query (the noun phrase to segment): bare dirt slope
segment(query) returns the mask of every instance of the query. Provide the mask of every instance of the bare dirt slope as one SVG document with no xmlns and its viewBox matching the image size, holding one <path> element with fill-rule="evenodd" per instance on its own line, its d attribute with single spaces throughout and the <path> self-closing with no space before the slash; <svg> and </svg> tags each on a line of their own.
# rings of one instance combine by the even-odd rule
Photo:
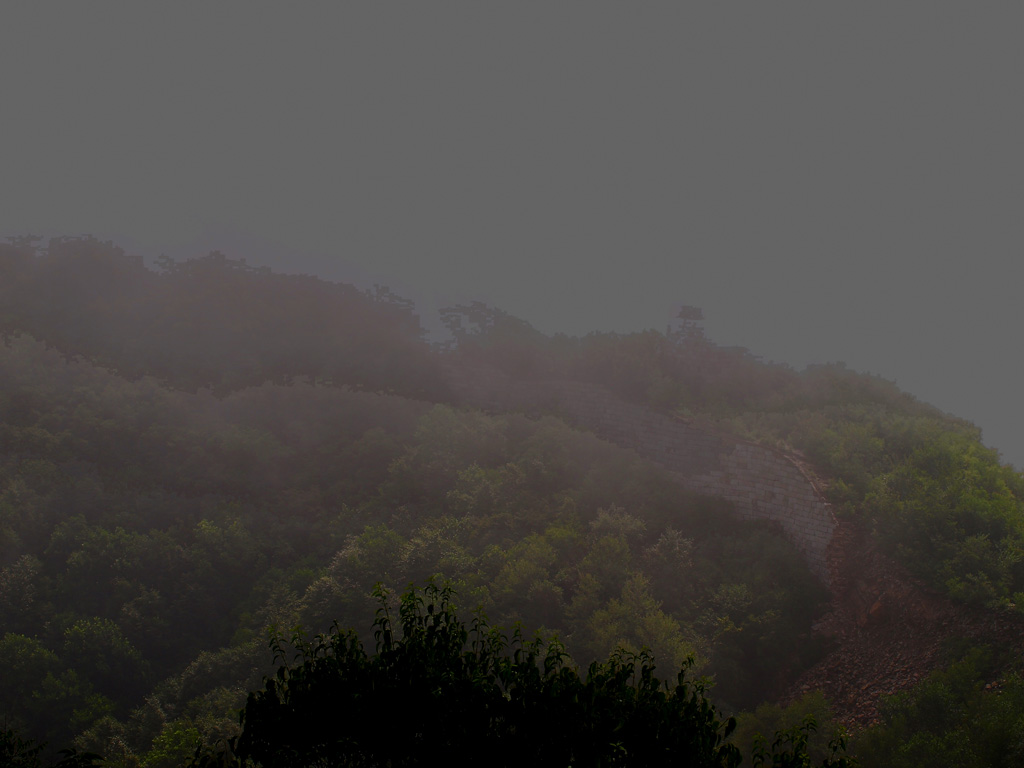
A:
<svg viewBox="0 0 1024 768">
<path fill-rule="evenodd" d="M 860 730 L 878 721 L 879 697 L 907 689 L 945 663 L 944 647 L 950 639 L 958 637 L 1019 648 L 1023 647 L 1024 623 L 1016 616 L 973 609 L 955 603 L 929 589 L 908 574 L 906 570 L 881 553 L 869 536 L 850 522 L 841 523 L 833 539 L 828 556 L 833 595 L 830 611 L 814 628 L 832 643 L 832 650 L 821 661 L 798 678 L 784 697 L 784 704 L 809 691 L 821 689 L 833 705 L 837 718 L 852 731 Z"/>
</svg>

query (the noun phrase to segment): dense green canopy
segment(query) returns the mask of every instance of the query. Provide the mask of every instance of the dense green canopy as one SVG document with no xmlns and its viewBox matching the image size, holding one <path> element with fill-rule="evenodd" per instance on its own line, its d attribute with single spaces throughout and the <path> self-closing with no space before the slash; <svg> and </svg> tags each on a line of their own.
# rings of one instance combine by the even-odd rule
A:
<svg viewBox="0 0 1024 768">
<path fill-rule="evenodd" d="M 672 684 L 658 680 L 650 653 L 615 652 L 605 663 L 593 662 L 584 676 L 568 662 L 565 647 L 556 640 L 526 639 L 518 628 L 510 639 L 477 615 L 469 628 L 454 613 L 451 590 L 431 584 L 421 592 L 411 588 L 401 599 L 395 624 L 386 591 L 376 590 L 380 603 L 374 624 L 377 652 L 368 656 L 355 632 L 334 630 L 311 641 L 293 637 L 300 661 L 289 664 L 290 646 L 278 638 L 276 657 L 285 662 L 262 690 L 250 694 L 242 715 L 242 731 L 228 751 L 201 756 L 200 765 L 250 764 L 288 768 L 312 766 L 418 766 L 453 761 L 502 766 L 675 766 L 735 768 L 742 759 L 738 749 L 726 741 L 736 722 L 721 717 L 706 696 L 704 685 L 686 680 L 686 663 Z M 780 734 L 771 750 L 759 749 L 754 765 L 807 766 L 804 741 Z M 822 767 L 848 765 L 837 742 Z"/>
<path fill-rule="evenodd" d="M 709 342 L 692 319 L 668 332 L 547 337 L 498 309 L 475 303 L 443 311 L 451 340 L 430 345 L 410 303 L 382 288 L 366 291 L 309 277 L 275 274 L 217 254 L 181 262 L 162 259 L 154 270 L 112 245 L 89 238 L 58 238 L 42 249 L 30 237 L 0 247 L 0 599 L 1 717 L 27 739 L 49 743 L 47 760 L 64 744 L 104 754 L 111 766 L 171 768 L 202 745 L 239 735 L 235 713 L 273 665 L 261 639 L 268 626 L 370 626 L 376 582 L 394 590 L 435 577 L 451 580 L 467 604 L 481 604 L 497 622 L 556 634 L 572 662 L 611 674 L 631 662 L 640 671 L 648 650 L 668 670 L 693 657 L 692 673 L 714 681 L 704 693 L 721 712 L 736 713 L 770 703 L 826 650 L 812 629 L 827 596 L 791 544 L 767 523 L 736 522 L 726 501 L 683 492 L 672 479 L 634 454 L 574 429 L 553 412 L 487 414 L 461 407 L 448 382 L 459 366 L 492 367 L 519 379 L 558 378 L 600 383 L 622 398 L 772 446 L 800 452 L 820 473 L 837 514 L 856 523 L 933 589 L 983 610 L 1019 612 L 1024 604 L 1024 479 L 981 444 L 978 429 L 919 402 L 890 383 L 831 364 L 797 372 Z M 799 718 L 778 723 L 799 741 Z M 1013 676 L 1012 660 L 985 674 Z M 970 706 L 989 711 L 984 687 Z"/>
</svg>

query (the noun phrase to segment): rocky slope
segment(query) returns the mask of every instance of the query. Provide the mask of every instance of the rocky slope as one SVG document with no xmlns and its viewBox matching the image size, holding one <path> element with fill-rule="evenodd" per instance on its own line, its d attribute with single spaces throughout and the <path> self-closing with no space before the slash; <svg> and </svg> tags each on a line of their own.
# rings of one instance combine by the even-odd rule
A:
<svg viewBox="0 0 1024 768">
<path fill-rule="evenodd" d="M 830 546 L 829 559 L 833 595 L 829 612 L 815 625 L 815 631 L 830 641 L 831 651 L 793 683 L 783 700 L 784 704 L 812 690 L 822 690 L 834 708 L 838 720 L 853 732 L 878 722 L 880 697 L 907 689 L 945 663 L 944 647 L 955 637 L 1020 649 L 1024 646 L 1024 621 L 1013 615 L 973 609 L 955 603 L 929 589 L 908 574 L 906 570 L 880 552 L 876 543 L 852 522 L 841 523 Z"/>
</svg>

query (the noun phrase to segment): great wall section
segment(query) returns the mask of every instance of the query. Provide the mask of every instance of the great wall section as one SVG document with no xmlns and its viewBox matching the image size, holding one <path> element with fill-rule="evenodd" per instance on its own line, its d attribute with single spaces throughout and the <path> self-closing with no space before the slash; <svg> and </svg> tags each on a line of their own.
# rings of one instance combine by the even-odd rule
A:
<svg viewBox="0 0 1024 768">
<path fill-rule="evenodd" d="M 785 704 L 812 690 L 821 690 L 832 705 L 837 721 L 855 731 L 878 721 L 880 697 L 903 691 L 943 664 L 945 643 L 954 636 L 1018 647 L 1024 654 L 1024 625 L 1015 618 L 967 608 L 931 591 L 881 552 L 869 534 L 851 522 L 836 519 L 817 482 L 796 456 L 751 443 L 711 428 L 701 428 L 669 414 L 625 401 L 598 384 L 567 380 L 515 379 L 491 367 L 459 365 L 449 368 L 449 379 L 457 404 L 492 412 L 517 411 L 529 414 L 551 413 L 612 443 L 631 449 L 665 469 L 686 489 L 727 499 L 740 518 L 774 520 L 806 559 L 811 571 L 828 586 L 832 600 L 813 630 L 830 648 L 823 658 L 794 681 L 779 699 Z"/>
<path fill-rule="evenodd" d="M 827 584 L 831 585 L 828 551 L 838 524 L 829 506 L 809 474 L 794 457 L 714 431 L 697 428 L 676 417 L 620 399 L 604 387 L 586 382 L 559 380 L 516 380 L 492 368 L 460 368 L 451 381 L 458 397 L 465 404 L 493 411 L 519 410 L 552 412 L 560 415 L 575 426 L 591 431 L 609 442 L 635 450 L 641 456 L 661 466 L 687 490 L 727 499 L 741 519 L 765 519 L 777 523 L 806 559 L 812 572 Z"/>
</svg>

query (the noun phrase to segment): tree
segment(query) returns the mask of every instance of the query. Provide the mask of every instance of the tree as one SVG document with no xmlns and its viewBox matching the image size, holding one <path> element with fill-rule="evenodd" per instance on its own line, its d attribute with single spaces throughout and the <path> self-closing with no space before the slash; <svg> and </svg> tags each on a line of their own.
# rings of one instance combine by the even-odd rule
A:
<svg viewBox="0 0 1024 768">
<path fill-rule="evenodd" d="M 740 751 L 726 741 L 734 726 L 733 718 L 724 719 L 707 698 L 702 683 L 687 680 L 685 664 L 672 685 L 656 678 L 650 653 L 617 651 L 605 663 L 593 663 L 584 676 L 569 662 L 564 647 L 555 639 L 526 639 L 518 628 L 509 639 L 477 613 L 468 628 L 454 613 L 451 588 L 430 584 L 422 590 L 411 588 L 401 597 L 397 626 L 393 622 L 387 594 L 379 585 L 375 593 L 380 603 L 374 626 L 377 654 L 369 656 L 355 632 L 338 629 L 309 641 L 299 634 L 291 639 L 297 651 L 294 663 L 287 663 L 289 643 L 277 636 L 272 644 L 282 665 L 261 691 L 251 692 L 241 716 L 242 733 L 220 752 L 197 755 L 195 766 L 258 765 L 288 768 L 303 766 L 412 766 L 438 760 L 463 760 L 502 766 L 655 766 L 684 764 L 735 768 L 740 762 Z"/>
<path fill-rule="evenodd" d="M 0 733 L 0 767 L 5 768 L 99 768 L 103 761 L 99 755 L 89 752 L 80 752 L 74 749 L 63 749 L 58 753 L 63 756 L 55 762 L 44 762 L 41 756 L 45 748 L 45 744 L 38 744 L 31 740 L 22 738 L 15 730 L 4 728 Z"/>
</svg>

